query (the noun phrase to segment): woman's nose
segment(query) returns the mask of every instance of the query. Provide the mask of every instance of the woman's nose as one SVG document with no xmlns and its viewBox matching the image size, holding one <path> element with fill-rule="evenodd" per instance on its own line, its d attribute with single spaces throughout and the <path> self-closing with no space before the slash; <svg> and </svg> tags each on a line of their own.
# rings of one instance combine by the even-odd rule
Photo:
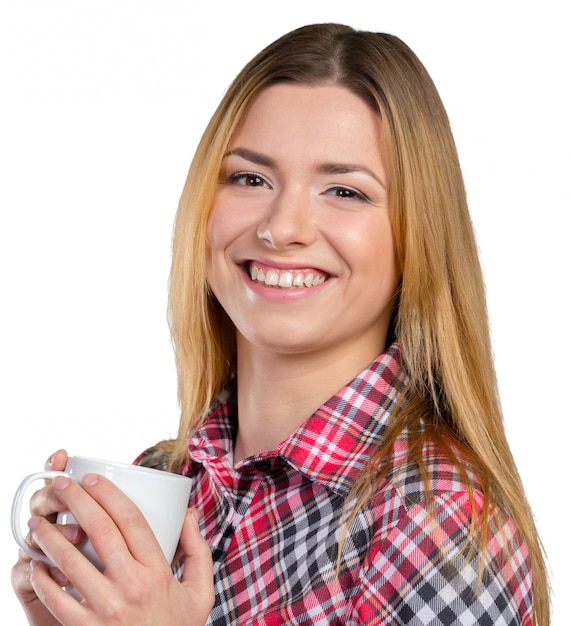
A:
<svg viewBox="0 0 571 626">
<path fill-rule="evenodd" d="M 273 249 L 279 250 L 310 245 L 316 239 L 317 231 L 314 212 L 312 209 L 311 202 L 307 195 L 301 192 L 287 192 L 283 191 L 276 195 L 268 206 L 266 215 L 259 225 L 257 231 L 257 236 Z"/>
</svg>

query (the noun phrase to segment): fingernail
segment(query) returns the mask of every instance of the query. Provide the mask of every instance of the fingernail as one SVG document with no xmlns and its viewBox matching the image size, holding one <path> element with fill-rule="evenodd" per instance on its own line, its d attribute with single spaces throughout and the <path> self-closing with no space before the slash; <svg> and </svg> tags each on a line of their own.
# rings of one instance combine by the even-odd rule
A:
<svg viewBox="0 0 571 626">
<path fill-rule="evenodd" d="M 52 578 L 61 586 L 67 585 L 69 581 L 68 580 L 66 576 L 58 569 L 52 569 L 50 573 L 51 573 Z"/>
<path fill-rule="evenodd" d="M 39 525 L 41 521 L 39 517 L 34 517 L 28 520 L 28 528 L 32 531 L 36 529 Z"/>
<path fill-rule="evenodd" d="M 99 476 L 96 474 L 87 474 L 83 477 L 82 482 L 82 484 L 89 487 L 95 485 L 99 480 Z"/>
<path fill-rule="evenodd" d="M 70 479 L 62 476 L 59 476 L 54 479 L 54 487 L 56 491 L 62 491 L 69 486 L 70 482 Z"/>
<path fill-rule="evenodd" d="M 78 540 L 80 535 L 80 531 L 79 527 L 74 524 L 66 524 L 61 527 L 62 534 L 71 542 L 74 543 Z"/>
</svg>

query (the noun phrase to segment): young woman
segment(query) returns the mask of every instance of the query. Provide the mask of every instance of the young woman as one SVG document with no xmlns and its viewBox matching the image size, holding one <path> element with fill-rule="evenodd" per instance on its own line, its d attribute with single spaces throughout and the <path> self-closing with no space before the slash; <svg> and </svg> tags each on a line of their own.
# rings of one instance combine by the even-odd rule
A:
<svg viewBox="0 0 571 626">
<path fill-rule="evenodd" d="M 258 54 L 235 79 L 206 129 L 190 169 L 176 218 L 170 289 L 170 309 L 182 411 L 178 438 L 150 448 L 137 461 L 193 476 L 191 507 L 173 572 L 156 551 L 150 531 L 127 500 L 102 478 L 89 480 L 84 489 L 59 479 L 33 498 L 30 541 L 48 553 L 59 568 L 50 570 L 22 555 L 13 572 L 13 583 L 31 624 L 97 624 L 159 623 L 163 624 L 549 624 L 548 588 L 541 544 L 503 429 L 490 346 L 483 282 L 457 156 L 447 117 L 432 81 L 412 51 L 396 37 L 322 23 L 292 31 Z M 73 547 L 81 535 L 77 528 L 56 529 L 44 519 L 62 508 L 70 508 L 107 565 L 103 574 L 93 570 Z M 82 605 L 59 589 L 69 579 L 86 597 Z M 63 468 L 66 456 L 62 450 L 50 459 L 49 468 Z"/>
</svg>

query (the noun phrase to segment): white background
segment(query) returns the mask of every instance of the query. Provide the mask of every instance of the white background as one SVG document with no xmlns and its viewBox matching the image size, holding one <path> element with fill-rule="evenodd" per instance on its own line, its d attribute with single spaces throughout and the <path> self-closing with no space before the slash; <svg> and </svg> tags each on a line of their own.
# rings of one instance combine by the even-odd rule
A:
<svg viewBox="0 0 571 626">
<path fill-rule="evenodd" d="M 178 421 L 174 370 L 165 312 L 172 221 L 191 156 L 204 125 L 233 76 L 255 52 L 284 32 L 308 22 L 340 21 L 359 28 L 391 32 L 403 38 L 420 56 L 437 84 L 449 113 L 457 141 L 486 276 L 496 359 L 508 433 L 549 557 L 555 588 L 555 626 L 567 624 L 564 605 L 570 582 L 568 537 L 564 528 L 568 459 L 570 314 L 569 293 L 570 129 L 569 64 L 571 53 L 563 1 L 454 1 L 312 0 L 301 3 L 158 0 L 0 0 L 0 419 L 4 492 L 0 514 L 2 623 L 23 624 L 8 578 L 17 553 L 8 522 L 12 494 L 23 475 L 39 469 L 52 451 L 64 446 L 69 452 L 130 461 L 146 446 L 175 433 Z"/>
</svg>

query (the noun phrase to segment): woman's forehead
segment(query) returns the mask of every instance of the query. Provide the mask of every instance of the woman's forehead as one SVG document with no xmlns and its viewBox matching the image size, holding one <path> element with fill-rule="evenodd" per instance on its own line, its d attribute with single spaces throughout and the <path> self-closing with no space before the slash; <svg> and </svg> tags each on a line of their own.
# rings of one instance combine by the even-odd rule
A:
<svg viewBox="0 0 571 626">
<path fill-rule="evenodd" d="M 365 158 L 379 160 L 384 149 L 380 116 L 363 99 L 344 87 L 336 85 L 309 85 L 294 83 L 278 83 L 264 89 L 254 98 L 232 138 L 228 149 L 229 153 L 238 149 L 253 151 L 271 158 L 280 154 L 295 151 L 301 159 L 316 159 L 320 161 L 337 161 L 360 162 Z"/>
</svg>

